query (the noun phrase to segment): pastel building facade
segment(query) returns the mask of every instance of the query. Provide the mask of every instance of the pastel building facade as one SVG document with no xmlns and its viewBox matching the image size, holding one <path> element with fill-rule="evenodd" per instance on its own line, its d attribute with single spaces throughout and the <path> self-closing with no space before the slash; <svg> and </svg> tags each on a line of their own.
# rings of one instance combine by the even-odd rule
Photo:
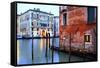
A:
<svg viewBox="0 0 100 68">
<path fill-rule="evenodd" d="M 20 35 L 23 37 L 32 37 L 32 33 L 33 35 L 33 37 L 45 37 L 47 32 L 48 33 L 49 33 L 51 37 L 53 33 L 52 32 L 53 18 L 54 15 L 53 14 L 42 11 L 39 10 L 41 9 L 37 9 L 33 8 L 35 9 L 30 9 L 23 13 L 19 15 L 20 19 L 19 17 L 17 21 L 19 21 L 20 25 L 19 24 L 18 30 L 20 27 Z"/>
<path fill-rule="evenodd" d="M 21 16 L 17 15 L 17 37 L 21 37 L 20 34 L 21 36 L 20 25 L 20 17 Z"/>
</svg>

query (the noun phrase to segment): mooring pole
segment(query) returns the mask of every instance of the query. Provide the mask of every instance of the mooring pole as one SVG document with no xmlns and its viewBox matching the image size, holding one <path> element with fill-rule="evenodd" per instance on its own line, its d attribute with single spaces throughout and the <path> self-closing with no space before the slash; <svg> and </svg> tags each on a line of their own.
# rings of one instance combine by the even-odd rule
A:
<svg viewBox="0 0 100 68">
<path fill-rule="evenodd" d="M 69 45 L 69 61 L 70 63 L 71 55 L 71 32 L 70 34 Z"/>
<path fill-rule="evenodd" d="M 46 48 L 45 57 L 47 57 L 48 47 L 48 34 L 46 32 Z"/>
<path fill-rule="evenodd" d="M 83 48 L 83 61 L 85 61 L 85 34 L 84 32 L 84 37 Z"/>
<path fill-rule="evenodd" d="M 49 36 L 49 50 L 50 48 L 50 33 L 48 34 Z"/>
</svg>

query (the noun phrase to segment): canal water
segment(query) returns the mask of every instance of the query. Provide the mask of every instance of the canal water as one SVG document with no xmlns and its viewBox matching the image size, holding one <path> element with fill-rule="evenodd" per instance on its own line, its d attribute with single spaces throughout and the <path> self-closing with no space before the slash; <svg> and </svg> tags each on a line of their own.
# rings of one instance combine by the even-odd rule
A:
<svg viewBox="0 0 100 68">
<path fill-rule="evenodd" d="M 69 55 L 70 54 L 61 52 L 55 51 L 51 51 L 53 50 L 49 48 L 49 43 L 51 47 L 53 44 L 55 45 L 53 46 L 59 47 L 59 38 L 55 38 L 54 40 L 54 44 L 53 42 L 52 44 L 53 39 L 52 41 L 53 38 L 51 38 L 50 41 L 50 43 L 45 42 L 48 40 L 46 39 L 18 39 L 17 42 L 17 63 L 18 65 L 22 64 L 20 65 L 25 64 L 34 64 L 49 63 L 54 63 L 65 62 L 69 62 Z M 71 55 L 70 60 L 70 62 L 75 61 L 84 61 L 82 57 L 78 57 L 78 56 Z"/>
</svg>

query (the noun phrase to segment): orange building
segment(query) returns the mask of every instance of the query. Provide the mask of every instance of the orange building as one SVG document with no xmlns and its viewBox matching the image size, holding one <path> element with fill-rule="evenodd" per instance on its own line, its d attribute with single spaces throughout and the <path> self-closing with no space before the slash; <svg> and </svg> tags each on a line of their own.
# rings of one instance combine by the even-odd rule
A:
<svg viewBox="0 0 100 68">
<path fill-rule="evenodd" d="M 96 8 L 94 7 L 87 7 L 71 6 L 60 6 L 60 48 L 62 49 L 69 50 L 71 46 L 71 50 L 73 51 L 77 51 L 80 52 L 84 51 L 88 53 L 96 53 Z"/>
</svg>

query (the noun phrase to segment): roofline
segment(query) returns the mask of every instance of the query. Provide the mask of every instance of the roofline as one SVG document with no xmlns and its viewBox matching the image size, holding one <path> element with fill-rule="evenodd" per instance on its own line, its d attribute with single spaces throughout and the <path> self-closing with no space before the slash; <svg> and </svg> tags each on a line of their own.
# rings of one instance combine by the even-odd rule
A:
<svg viewBox="0 0 100 68">
<path fill-rule="evenodd" d="M 26 11 L 21 14 L 16 14 L 20 16 L 25 14 L 26 13 L 30 11 L 39 12 L 51 15 L 55 15 L 53 14 L 42 11 L 38 10 L 40 11 L 36 10 L 30 9 Z"/>
</svg>

